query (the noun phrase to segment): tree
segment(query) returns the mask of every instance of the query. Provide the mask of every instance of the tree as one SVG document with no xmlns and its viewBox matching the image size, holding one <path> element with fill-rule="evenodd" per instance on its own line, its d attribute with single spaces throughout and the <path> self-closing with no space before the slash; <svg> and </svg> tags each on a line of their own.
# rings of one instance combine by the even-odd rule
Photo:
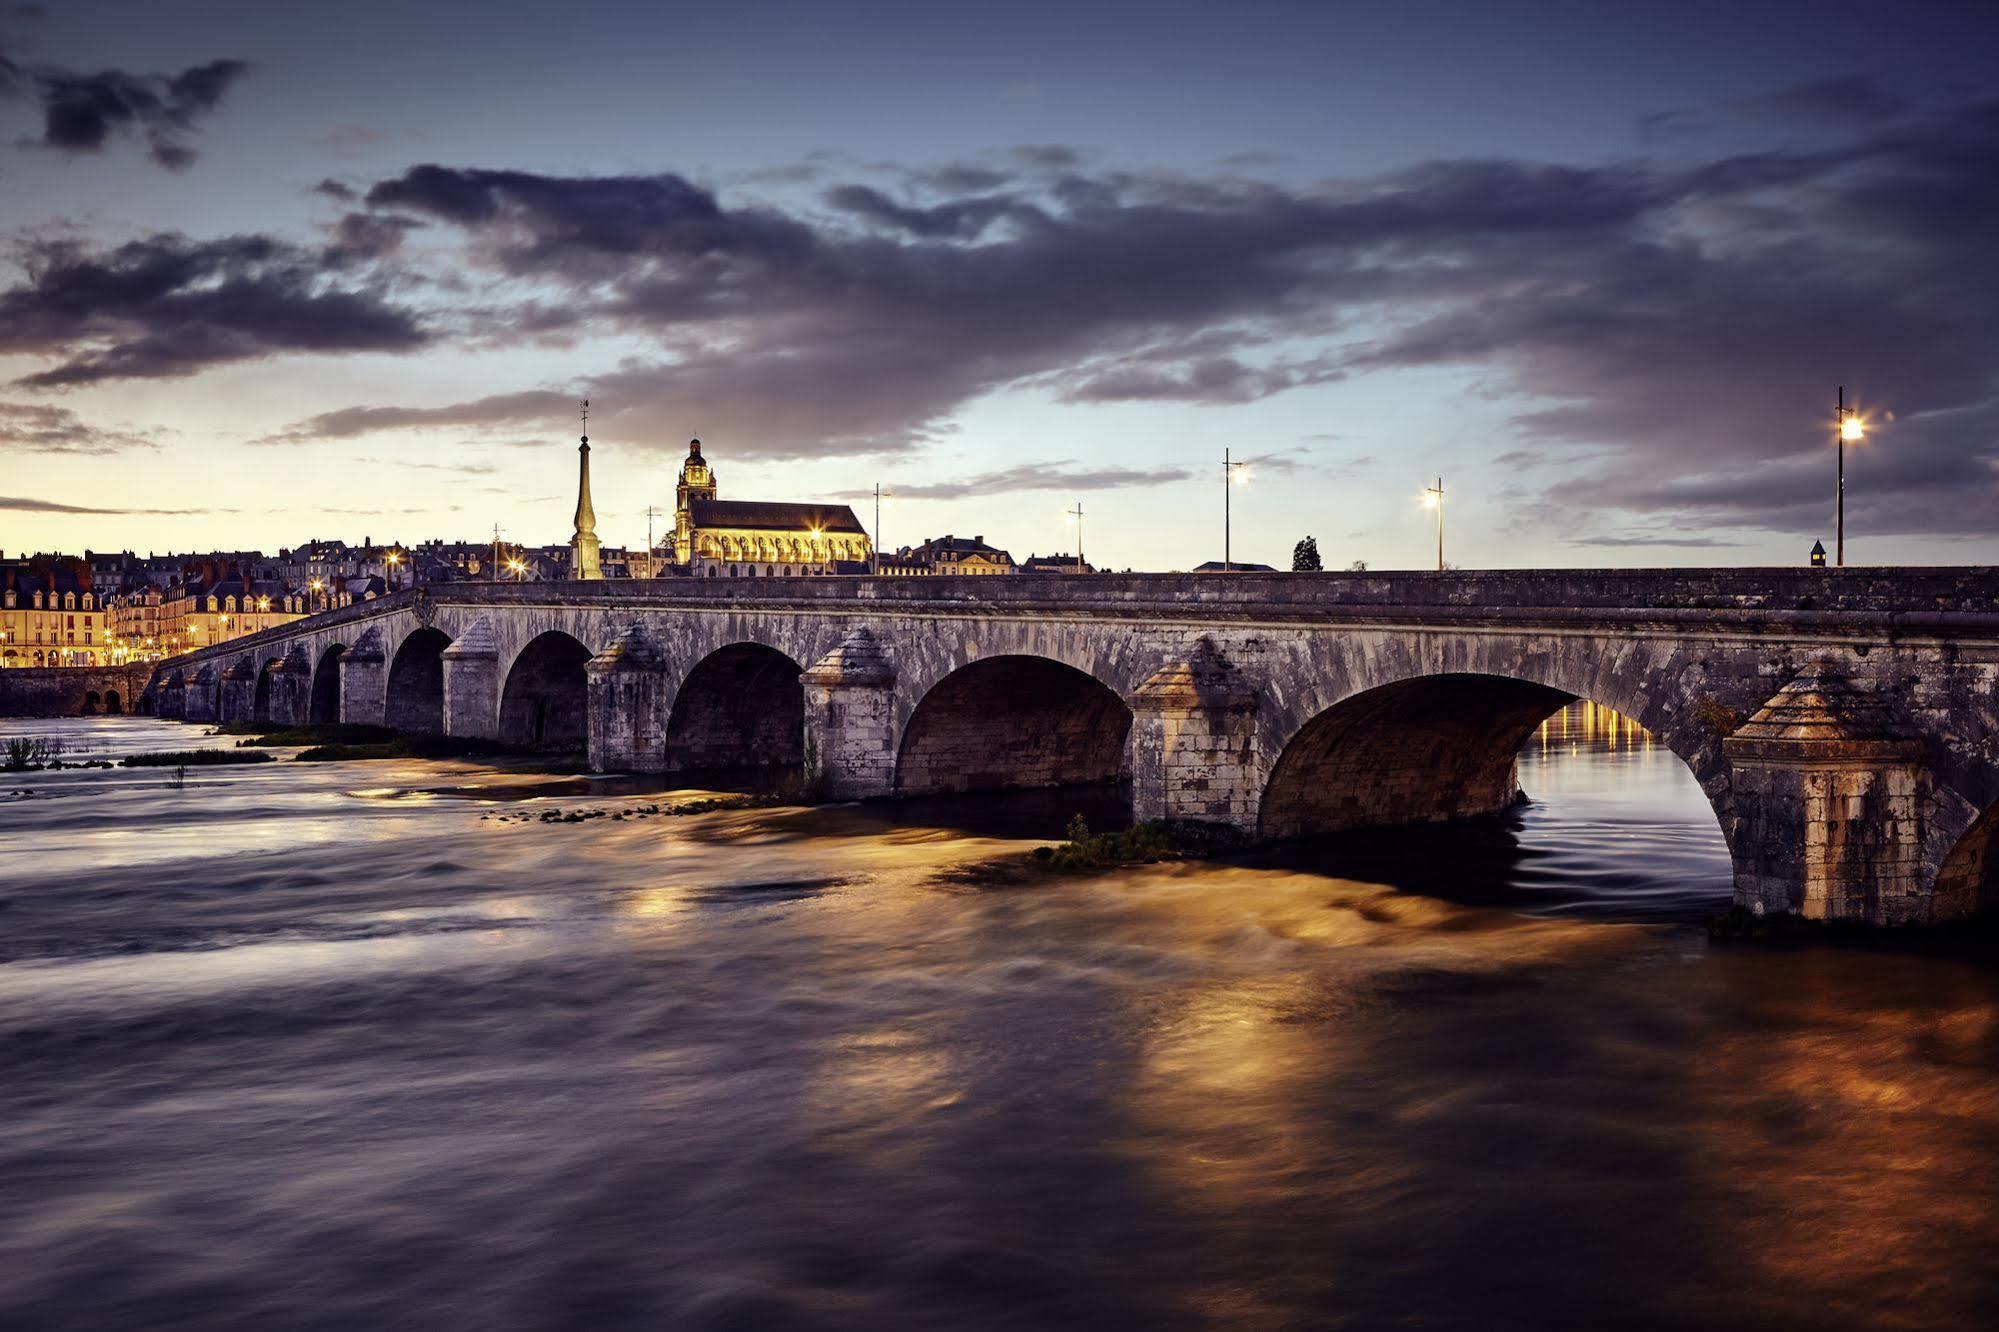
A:
<svg viewBox="0 0 1999 1332">
<path fill-rule="evenodd" d="M 1369 567 L 1366 559 L 1355 559 L 1348 567 L 1349 572 L 1367 572 Z"/>
<path fill-rule="evenodd" d="M 1299 541 L 1294 548 L 1292 566 L 1293 572 L 1312 572 L 1321 571 L 1323 567 L 1315 537 L 1308 535 Z"/>
</svg>

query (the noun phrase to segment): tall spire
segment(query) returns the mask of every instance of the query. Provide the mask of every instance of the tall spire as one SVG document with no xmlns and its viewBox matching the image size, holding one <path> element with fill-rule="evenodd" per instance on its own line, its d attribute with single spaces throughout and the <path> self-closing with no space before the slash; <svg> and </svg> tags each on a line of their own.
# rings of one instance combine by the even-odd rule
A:
<svg viewBox="0 0 1999 1332">
<path fill-rule="evenodd" d="M 600 545 L 595 528 L 595 519 L 590 490 L 590 449 L 587 425 L 589 402 L 584 399 L 581 410 L 583 429 L 579 452 L 580 463 L 578 500 L 574 520 L 575 530 L 570 543 L 572 555 L 571 576 L 576 579 L 597 580 L 603 578 L 600 561 Z"/>
</svg>

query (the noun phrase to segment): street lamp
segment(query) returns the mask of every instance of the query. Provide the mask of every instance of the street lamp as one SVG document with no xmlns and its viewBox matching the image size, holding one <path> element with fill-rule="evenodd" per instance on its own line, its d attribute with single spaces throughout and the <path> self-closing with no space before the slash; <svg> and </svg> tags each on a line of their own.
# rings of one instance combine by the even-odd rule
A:
<svg viewBox="0 0 1999 1332">
<path fill-rule="evenodd" d="M 1440 475 L 1434 487 L 1425 488 L 1423 492 L 1423 504 L 1436 510 L 1437 524 L 1437 567 L 1439 572 L 1444 571 L 1444 485 Z"/>
<path fill-rule="evenodd" d="M 398 574 L 402 558 L 399 552 L 392 550 L 386 554 L 386 561 L 389 567 L 390 577 L 388 591 L 393 592 L 398 590 Z"/>
<path fill-rule="evenodd" d="M 1077 549 L 1075 571 L 1079 574 L 1084 572 L 1085 564 L 1083 550 L 1083 507 L 1079 499 L 1074 510 L 1065 511 L 1067 517 L 1075 526 Z"/>
<path fill-rule="evenodd" d="M 1836 486 L 1836 565 L 1844 567 L 1844 454 L 1846 444 L 1850 441 L 1857 443 L 1864 438 L 1864 424 L 1858 413 L 1847 408 L 1844 402 L 1844 391 L 1841 385 L 1838 391 L 1836 426 L 1837 475 Z"/>
<path fill-rule="evenodd" d="M 1247 484 L 1247 462 L 1232 461 L 1229 448 L 1225 447 L 1223 466 L 1225 493 L 1225 517 L 1224 572 L 1232 571 L 1232 553 L 1231 549 L 1232 527 L 1231 500 L 1233 488 L 1238 485 Z"/>
<path fill-rule="evenodd" d="M 319 600 L 318 594 L 320 594 L 324 586 L 322 580 L 316 578 L 311 580 L 309 586 L 311 591 L 314 595 L 314 600 Z M 309 600 L 308 607 L 308 614 L 313 613 L 313 606 Z"/>
<path fill-rule="evenodd" d="M 885 492 L 878 481 L 874 486 L 874 496 L 875 504 L 873 554 L 871 572 L 878 576 L 880 572 L 881 532 L 881 516 L 884 500 L 892 500 L 892 492 Z"/>
<path fill-rule="evenodd" d="M 515 575 L 516 581 L 524 581 L 524 574 L 525 566 L 524 561 L 519 558 L 512 558 L 507 561 L 507 568 Z"/>
</svg>

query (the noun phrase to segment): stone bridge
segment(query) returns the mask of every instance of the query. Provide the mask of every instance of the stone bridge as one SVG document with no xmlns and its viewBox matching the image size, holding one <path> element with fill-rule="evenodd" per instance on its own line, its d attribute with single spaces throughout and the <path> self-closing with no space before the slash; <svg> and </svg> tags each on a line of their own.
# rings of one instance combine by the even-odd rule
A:
<svg viewBox="0 0 1999 1332">
<path fill-rule="evenodd" d="M 1514 756 L 1539 723 L 1572 699 L 1589 698 L 1634 718 L 1688 764 L 1710 799 L 1734 860 L 1736 900 L 1753 908 L 1895 925 L 1963 917 L 1999 899 L 1999 577 L 1993 569 L 1667 570 L 1275 575 L 613 581 L 439 586 L 352 606 L 162 663 L 146 695 L 160 715 L 192 720 L 340 721 L 587 751 L 593 770 L 691 773 L 748 766 L 787 768 L 829 799 L 1127 781 L 1138 816 L 1221 822 L 1271 839 L 1495 813 L 1519 797 Z"/>
</svg>

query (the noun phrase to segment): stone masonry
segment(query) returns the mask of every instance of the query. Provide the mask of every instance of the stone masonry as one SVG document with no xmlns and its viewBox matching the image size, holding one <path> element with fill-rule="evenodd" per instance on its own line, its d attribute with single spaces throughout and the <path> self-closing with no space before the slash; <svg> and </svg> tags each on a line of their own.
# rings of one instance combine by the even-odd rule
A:
<svg viewBox="0 0 1999 1332">
<path fill-rule="evenodd" d="M 829 797 L 852 797 L 1128 780 L 1139 816 L 1222 822 L 1265 837 L 1457 818 L 1501 808 L 1519 794 L 1513 755 L 1540 720 L 1572 698 L 1591 698 L 1633 718 L 1688 765 L 1709 799 L 1735 862 L 1738 902 L 1766 909 L 1892 924 L 1966 914 L 1999 900 L 1999 577 L 1990 569 L 1745 569 L 1285 575 L 1104 575 L 1090 578 L 661 580 L 449 585 L 348 606 L 161 665 L 150 691 L 164 709 L 212 721 L 226 673 L 238 663 L 299 659 L 337 674 L 339 719 L 490 735 L 509 697 L 548 740 L 586 745 L 595 769 L 662 771 L 698 761 L 787 765 Z"/>
</svg>

